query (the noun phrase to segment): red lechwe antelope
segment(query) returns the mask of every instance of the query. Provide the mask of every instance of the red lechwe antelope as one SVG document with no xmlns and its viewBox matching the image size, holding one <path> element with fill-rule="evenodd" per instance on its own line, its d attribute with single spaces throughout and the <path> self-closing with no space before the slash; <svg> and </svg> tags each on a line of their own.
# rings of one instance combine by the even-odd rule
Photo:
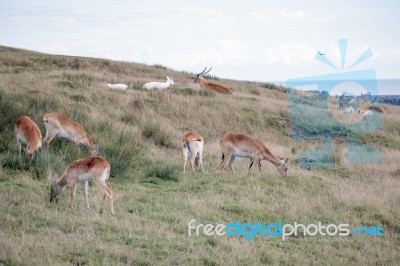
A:
<svg viewBox="0 0 400 266">
<path fill-rule="evenodd" d="M 15 126 L 15 131 L 19 153 L 21 155 L 22 148 L 22 144 L 26 145 L 25 151 L 29 159 L 33 161 L 34 154 L 37 150 L 41 148 L 42 144 L 42 135 L 40 130 L 36 123 L 32 119 L 27 116 L 22 116 L 17 119 Z"/>
<path fill-rule="evenodd" d="M 106 186 L 106 182 L 109 178 L 110 170 L 110 165 L 103 157 L 88 157 L 72 162 L 67 168 L 59 179 L 56 178 L 51 186 L 50 202 L 57 201 L 58 197 L 67 185 L 71 186 L 70 207 L 73 207 L 75 193 L 77 188 L 78 183 L 84 185 L 84 193 L 87 207 L 89 208 L 88 193 L 88 181 L 92 180 L 99 188 L 104 193 L 103 198 L 100 204 L 100 213 L 102 213 L 104 203 L 106 196 L 110 202 L 110 210 L 113 215 L 114 213 L 112 191 Z"/>
<path fill-rule="evenodd" d="M 367 108 L 365 109 L 369 109 L 368 110 L 377 112 L 381 113 L 385 113 L 386 108 L 381 108 L 383 107 L 379 106 L 372 105 L 376 100 L 378 97 L 377 95 L 372 102 L 371 100 L 369 102 L 365 99 L 363 94 L 361 95 L 363 100 L 367 103 Z M 371 97 L 370 93 L 369 92 L 368 94 L 371 99 Z"/>
<path fill-rule="evenodd" d="M 286 160 L 282 159 L 279 159 L 270 152 L 270 151 L 259 139 L 248 136 L 244 134 L 238 133 L 229 132 L 220 140 L 220 144 L 222 153 L 222 160 L 220 164 L 221 170 L 221 174 L 223 174 L 225 165 L 229 160 L 229 167 L 233 174 L 235 174 L 233 167 L 236 157 L 249 158 L 249 164 L 247 176 L 249 175 L 252 166 L 255 161 L 261 175 L 261 160 L 267 160 L 276 166 L 279 172 L 282 176 L 286 176 L 287 172 L 287 167 L 288 157 Z"/>
<path fill-rule="evenodd" d="M 188 158 L 189 159 L 192 171 L 194 172 L 194 164 L 196 164 L 196 166 L 200 167 L 202 172 L 204 173 L 202 159 L 203 155 L 204 141 L 203 137 L 198 134 L 194 132 L 188 132 L 182 136 L 183 151 L 184 163 L 183 172 L 185 172 L 185 169 Z"/>
<path fill-rule="evenodd" d="M 211 66 L 210 68 L 207 72 L 206 69 L 206 68 L 200 73 L 197 76 L 194 82 L 197 83 L 199 83 L 201 88 L 204 89 L 208 89 L 213 90 L 220 93 L 225 94 L 232 94 L 232 90 L 229 88 L 222 85 L 210 82 L 208 82 L 204 79 L 204 75 L 208 73 L 212 68 Z"/>
<path fill-rule="evenodd" d="M 89 150 L 92 156 L 97 156 L 99 152 L 98 149 L 98 145 L 93 143 L 91 139 L 86 131 L 83 126 L 67 117 L 64 115 L 57 113 L 51 113 L 44 116 L 43 120 L 45 125 L 46 130 L 46 134 L 42 141 L 48 145 L 56 136 L 59 138 L 65 138 L 72 141 L 79 147 L 80 144 L 86 146 Z"/>
</svg>

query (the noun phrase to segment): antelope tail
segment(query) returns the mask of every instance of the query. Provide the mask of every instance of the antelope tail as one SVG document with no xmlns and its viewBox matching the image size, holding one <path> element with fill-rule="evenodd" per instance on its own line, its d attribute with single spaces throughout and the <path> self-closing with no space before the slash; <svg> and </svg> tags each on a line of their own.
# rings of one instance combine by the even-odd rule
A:
<svg viewBox="0 0 400 266">
<path fill-rule="evenodd" d="M 183 143 L 183 148 L 188 150 L 189 153 L 191 153 L 190 148 L 189 142 L 185 141 Z"/>
</svg>

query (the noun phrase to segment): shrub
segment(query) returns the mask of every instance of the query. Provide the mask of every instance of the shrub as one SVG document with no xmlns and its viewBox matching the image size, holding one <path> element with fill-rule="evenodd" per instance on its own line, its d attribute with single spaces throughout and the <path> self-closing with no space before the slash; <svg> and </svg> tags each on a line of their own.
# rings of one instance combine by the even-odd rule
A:
<svg viewBox="0 0 400 266">
<path fill-rule="evenodd" d="M 161 180 L 172 181 L 178 182 L 178 171 L 175 167 L 168 165 L 167 165 L 160 163 L 154 163 L 147 168 L 145 172 L 145 177 L 148 178 L 153 178 L 153 177 L 161 179 Z"/>
<path fill-rule="evenodd" d="M 142 131 L 142 135 L 146 138 L 152 140 L 155 145 L 162 146 L 169 148 L 170 148 L 174 147 L 173 142 L 169 134 L 163 130 L 160 126 L 156 121 L 151 121 L 153 122 L 147 122 L 144 126 Z"/>
</svg>

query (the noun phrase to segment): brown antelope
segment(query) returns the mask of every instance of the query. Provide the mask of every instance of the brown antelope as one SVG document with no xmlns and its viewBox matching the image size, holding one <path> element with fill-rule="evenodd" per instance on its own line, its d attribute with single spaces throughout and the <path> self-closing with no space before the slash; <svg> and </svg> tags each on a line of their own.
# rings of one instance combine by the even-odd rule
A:
<svg viewBox="0 0 400 266">
<path fill-rule="evenodd" d="M 22 144 L 26 145 L 25 151 L 29 159 L 33 161 L 34 154 L 37 150 L 41 148 L 42 144 L 42 135 L 40 130 L 36 123 L 32 119 L 27 116 L 22 116 L 17 119 L 15 126 L 15 131 L 19 153 L 21 155 L 22 148 Z"/>
<path fill-rule="evenodd" d="M 377 95 L 372 102 L 370 99 L 369 102 L 364 98 L 364 94 L 361 94 L 361 95 L 363 99 L 367 104 L 367 108 L 365 108 L 371 111 L 373 111 L 381 113 L 385 113 L 386 109 L 387 108 L 383 108 L 379 106 L 372 105 L 378 97 Z M 369 92 L 368 94 L 371 99 L 371 95 Z"/>
<path fill-rule="evenodd" d="M 192 171 L 194 172 L 194 164 L 199 167 L 200 167 L 202 172 L 204 173 L 202 158 L 203 156 L 204 141 L 203 137 L 198 134 L 194 132 L 188 132 L 182 136 L 183 151 L 184 163 L 183 171 L 185 174 L 185 169 L 188 158 L 189 159 Z"/>
<path fill-rule="evenodd" d="M 212 68 L 211 66 L 210 68 L 207 72 L 206 69 L 206 68 L 200 73 L 197 76 L 194 82 L 197 83 L 199 83 L 201 88 L 204 89 L 208 89 L 213 90 L 220 93 L 225 94 L 232 94 L 232 90 L 229 88 L 225 86 L 211 82 L 207 82 L 204 78 L 204 75 L 208 73 Z"/>
<path fill-rule="evenodd" d="M 275 155 L 273 155 L 267 147 L 258 139 L 244 134 L 230 132 L 224 135 L 220 141 L 220 143 L 222 154 L 222 160 L 220 164 L 221 169 L 221 173 L 223 176 L 225 164 L 229 161 L 229 169 L 235 174 L 233 167 L 236 157 L 249 158 L 249 164 L 247 176 L 249 175 L 252 166 L 255 161 L 261 175 L 261 160 L 267 160 L 276 166 L 279 172 L 282 176 L 286 176 L 287 172 L 287 167 L 288 157 L 285 161 L 282 157 L 282 159 L 278 159 Z"/>
<path fill-rule="evenodd" d="M 98 149 L 98 144 L 94 144 L 86 131 L 83 126 L 67 117 L 64 115 L 57 113 L 51 113 L 44 116 L 43 120 L 45 125 L 46 130 L 46 134 L 42 141 L 48 145 L 55 137 L 61 138 L 65 138 L 74 142 L 77 146 L 82 145 L 86 146 L 89 150 L 92 156 L 97 156 L 99 152 Z"/>
<path fill-rule="evenodd" d="M 373 111 L 369 110 L 363 111 L 360 110 L 362 109 L 358 109 L 358 114 L 362 115 L 363 120 L 364 119 L 368 116 L 372 116 L 374 114 Z"/>
<path fill-rule="evenodd" d="M 103 198 L 100 204 L 100 213 L 102 213 L 104 203 L 106 196 L 110 202 L 110 208 L 111 214 L 114 214 L 112 191 L 106 186 L 106 182 L 109 178 L 110 170 L 110 165 L 104 158 L 96 156 L 98 157 L 89 157 L 74 161 L 68 166 L 61 177 L 57 181 L 57 176 L 51 186 L 50 203 L 54 201 L 58 203 L 58 197 L 67 185 L 71 186 L 70 207 L 73 208 L 74 199 L 78 183 L 84 185 L 84 194 L 86 201 L 87 208 L 89 208 L 88 193 L 88 181 L 92 180 L 99 188 L 104 193 Z"/>
</svg>

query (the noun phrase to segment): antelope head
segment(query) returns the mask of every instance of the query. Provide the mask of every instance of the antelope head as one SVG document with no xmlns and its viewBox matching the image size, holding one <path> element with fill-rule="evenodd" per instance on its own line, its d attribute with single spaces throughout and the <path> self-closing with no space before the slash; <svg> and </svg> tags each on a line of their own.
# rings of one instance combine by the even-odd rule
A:
<svg viewBox="0 0 400 266">
<path fill-rule="evenodd" d="M 94 146 L 94 147 L 90 152 L 92 157 L 93 156 L 98 156 L 100 152 L 99 151 L 99 144 L 95 143 Z"/>
<path fill-rule="evenodd" d="M 167 83 L 168 83 L 172 85 L 174 85 L 174 79 L 169 77 L 168 75 L 167 77 Z"/>
<path fill-rule="evenodd" d="M 211 67 L 207 70 L 209 71 L 206 71 L 207 67 L 205 67 L 205 68 L 201 73 L 197 74 L 196 78 L 194 82 L 197 83 L 199 79 L 200 78 L 201 78 L 206 74 L 213 68 Z"/>
<path fill-rule="evenodd" d="M 61 192 L 61 188 L 57 183 L 57 177 L 54 177 L 53 183 L 51 184 L 50 197 L 50 202 L 51 204 L 54 201 L 57 205 L 58 201 L 58 196 L 59 196 Z"/>
<path fill-rule="evenodd" d="M 279 173 L 284 177 L 286 177 L 287 173 L 288 166 L 288 162 L 289 158 L 286 159 L 282 158 L 281 159 L 282 164 L 278 166 L 277 167 Z"/>
</svg>

